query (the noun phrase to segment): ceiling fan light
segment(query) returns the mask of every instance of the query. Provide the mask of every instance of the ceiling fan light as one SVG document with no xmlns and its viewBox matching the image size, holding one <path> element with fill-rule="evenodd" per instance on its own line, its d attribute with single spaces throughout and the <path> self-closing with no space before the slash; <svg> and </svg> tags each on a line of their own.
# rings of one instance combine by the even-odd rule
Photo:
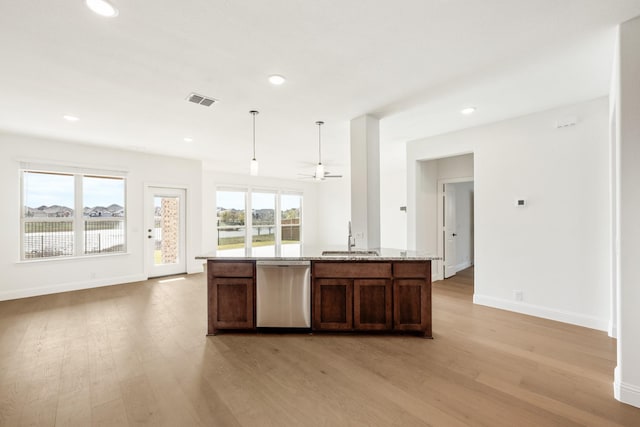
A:
<svg viewBox="0 0 640 427">
<path fill-rule="evenodd" d="M 269 82 L 274 85 L 278 86 L 283 84 L 286 80 L 284 76 L 278 75 L 272 75 L 268 77 Z"/>
<path fill-rule="evenodd" d="M 255 158 L 251 160 L 250 165 L 250 175 L 253 176 L 257 176 L 258 174 L 258 162 Z"/>
<path fill-rule="evenodd" d="M 112 5 L 109 1 L 105 0 L 85 0 L 86 6 L 95 13 L 102 16 L 107 17 L 116 17 L 119 13 L 118 9 Z"/>
<path fill-rule="evenodd" d="M 320 163 L 316 165 L 315 175 L 314 178 L 316 181 L 320 181 L 324 179 L 325 173 L 325 169 L 323 164 Z"/>
</svg>

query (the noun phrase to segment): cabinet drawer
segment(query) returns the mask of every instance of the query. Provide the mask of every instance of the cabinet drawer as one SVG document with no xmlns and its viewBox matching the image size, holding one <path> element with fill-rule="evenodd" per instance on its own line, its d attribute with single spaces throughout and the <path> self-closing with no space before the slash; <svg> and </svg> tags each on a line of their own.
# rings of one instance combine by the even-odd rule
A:
<svg viewBox="0 0 640 427">
<path fill-rule="evenodd" d="M 209 261 L 208 265 L 209 275 L 217 277 L 244 277 L 246 278 L 254 276 L 254 261 L 240 262 L 242 261 L 234 262 L 227 262 Z"/>
<path fill-rule="evenodd" d="M 394 277 L 399 278 L 425 278 L 430 276 L 430 263 L 426 261 L 420 262 L 410 262 L 406 261 L 408 262 L 393 263 L 393 273 Z"/>
<path fill-rule="evenodd" d="M 391 277 L 391 264 L 378 262 L 315 262 L 313 271 L 314 277 L 319 278 L 386 278 Z"/>
</svg>

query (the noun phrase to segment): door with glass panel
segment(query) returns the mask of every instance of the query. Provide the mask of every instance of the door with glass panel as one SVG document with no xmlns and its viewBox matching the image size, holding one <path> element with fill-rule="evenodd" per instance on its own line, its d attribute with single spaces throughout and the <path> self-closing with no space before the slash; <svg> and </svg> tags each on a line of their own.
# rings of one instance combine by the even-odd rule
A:
<svg viewBox="0 0 640 427">
<path fill-rule="evenodd" d="M 185 205 L 186 193 L 185 189 L 171 188 L 148 187 L 146 216 L 145 237 L 147 244 L 148 277 L 156 277 L 177 274 L 186 273 L 186 253 L 185 249 L 186 241 L 186 214 Z"/>
</svg>

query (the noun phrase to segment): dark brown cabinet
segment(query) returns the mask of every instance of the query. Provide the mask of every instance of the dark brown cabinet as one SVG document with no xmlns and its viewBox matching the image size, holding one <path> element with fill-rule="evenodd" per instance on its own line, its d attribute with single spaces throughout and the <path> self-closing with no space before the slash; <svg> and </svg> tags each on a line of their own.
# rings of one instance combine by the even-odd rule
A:
<svg viewBox="0 0 640 427">
<path fill-rule="evenodd" d="M 254 315 L 255 309 L 255 261 L 228 261 L 208 260 L 208 334 L 213 335 L 222 329 L 255 329 Z"/>
<path fill-rule="evenodd" d="M 393 306 L 394 318 L 394 329 L 401 331 L 420 331 L 427 337 L 432 337 L 431 290 L 431 263 L 419 262 L 408 262 L 394 263 L 393 268 L 394 279 L 393 288 L 394 302 Z"/>
<path fill-rule="evenodd" d="M 431 338 L 431 298 L 430 261 L 418 261 L 379 262 L 367 260 L 360 261 L 314 261 L 312 269 L 313 281 L 313 329 L 319 331 L 415 331 Z"/>
<path fill-rule="evenodd" d="M 354 331 L 415 332 L 427 337 L 432 337 L 431 314 L 431 261 L 403 260 L 382 261 L 364 259 L 343 261 L 335 260 L 313 260 L 311 269 L 312 279 L 312 330 L 317 331 Z M 213 335 L 222 330 L 256 330 L 255 312 L 256 308 L 256 260 L 238 260 L 208 259 L 208 334 Z"/>
<path fill-rule="evenodd" d="M 354 303 L 353 307 L 354 315 L 354 329 L 359 330 L 390 330 L 392 326 L 392 284 L 391 280 L 385 279 L 363 279 L 359 280 L 354 280 Z"/>
<path fill-rule="evenodd" d="M 313 310 L 313 328 L 317 330 L 350 330 L 353 326 L 352 310 L 353 304 L 353 285 L 351 280 L 345 279 L 318 279 L 314 281 Z"/>
</svg>

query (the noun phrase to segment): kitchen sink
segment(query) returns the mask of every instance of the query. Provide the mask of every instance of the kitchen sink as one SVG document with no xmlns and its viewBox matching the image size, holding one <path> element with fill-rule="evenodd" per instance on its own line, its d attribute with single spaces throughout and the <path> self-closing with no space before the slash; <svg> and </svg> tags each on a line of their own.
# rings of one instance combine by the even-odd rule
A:
<svg viewBox="0 0 640 427">
<path fill-rule="evenodd" d="M 348 257 L 375 257 L 380 255 L 377 251 L 369 250 L 353 250 L 351 251 L 323 251 L 322 256 Z"/>
</svg>

